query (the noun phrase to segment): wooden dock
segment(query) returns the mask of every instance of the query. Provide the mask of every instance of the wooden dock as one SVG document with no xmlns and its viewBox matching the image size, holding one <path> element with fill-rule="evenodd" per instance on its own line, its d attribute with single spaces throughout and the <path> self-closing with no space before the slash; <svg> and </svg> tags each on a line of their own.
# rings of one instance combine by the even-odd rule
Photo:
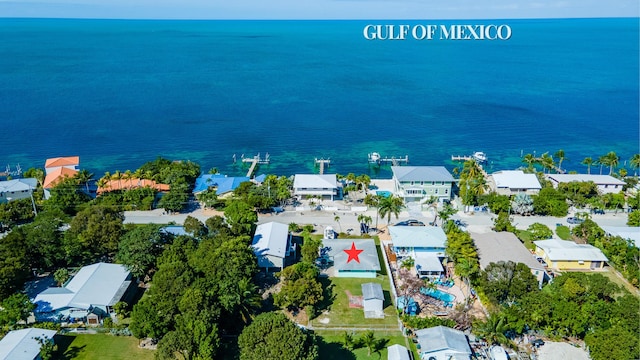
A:
<svg viewBox="0 0 640 360">
<path fill-rule="evenodd" d="M 408 164 L 409 162 L 409 158 L 407 154 L 403 157 L 394 157 L 396 156 L 388 157 L 380 156 L 380 158 L 376 160 L 372 158 L 372 154 L 368 154 L 368 160 L 370 164 L 378 164 L 376 165 L 390 164 L 393 166 L 398 166 L 402 164 Z"/>
<path fill-rule="evenodd" d="M 320 167 L 319 173 L 321 176 L 324 172 L 325 164 L 327 168 L 328 168 L 330 164 L 330 159 L 326 159 L 322 158 L 321 159 L 315 158 L 314 162 L 316 166 L 319 165 Z"/>
<path fill-rule="evenodd" d="M 452 161 L 461 161 L 465 162 L 467 161 L 474 160 L 474 157 L 472 156 L 456 156 L 452 155 L 451 158 Z"/>
<path fill-rule="evenodd" d="M 243 153 L 242 157 L 241 155 L 242 161 L 244 163 L 251 163 L 251 164 L 246 176 L 247 177 L 251 178 L 251 177 L 255 171 L 259 164 L 269 164 L 270 162 L 270 157 L 269 153 L 266 153 L 265 158 L 261 158 L 261 156 L 259 152 L 257 155 L 251 158 L 245 158 Z M 235 154 L 234 156 L 234 161 L 235 159 Z"/>
</svg>

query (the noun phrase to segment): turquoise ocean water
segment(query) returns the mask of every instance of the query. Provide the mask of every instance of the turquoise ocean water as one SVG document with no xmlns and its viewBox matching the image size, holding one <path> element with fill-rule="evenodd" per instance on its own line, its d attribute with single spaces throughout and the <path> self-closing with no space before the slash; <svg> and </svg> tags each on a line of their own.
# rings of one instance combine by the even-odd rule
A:
<svg viewBox="0 0 640 360">
<path fill-rule="evenodd" d="M 0 166 L 42 167 L 46 157 L 80 155 L 82 166 L 99 175 L 106 171 L 133 169 L 158 156 L 197 161 L 206 170 L 213 166 L 228 174 L 243 174 L 243 167 L 232 163 L 232 155 L 270 154 L 273 162 L 259 171 L 282 174 L 314 171 L 314 157 L 332 158 L 331 172 L 351 172 L 390 177 L 389 169 L 369 169 L 366 154 L 375 151 L 388 156 L 408 156 L 412 165 L 443 165 L 454 168 L 449 156 L 484 151 L 490 158 L 489 170 L 520 167 L 520 153 L 551 153 L 564 148 L 567 158 L 562 167 L 586 172 L 580 161 L 616 150 L 623 162 L 639 151 L 638 19 L 508 20 L 491 22 L 510 25 L 513 35 L 509 41 L 461 41 L 443 40 L 365 41 L 362 31 L 366 24 L 451 24 L 441 21 L 157 21 L 0 19 Z M 468 20 L 453 24 L 478 24 L 483 22 Z"/>
</svg>

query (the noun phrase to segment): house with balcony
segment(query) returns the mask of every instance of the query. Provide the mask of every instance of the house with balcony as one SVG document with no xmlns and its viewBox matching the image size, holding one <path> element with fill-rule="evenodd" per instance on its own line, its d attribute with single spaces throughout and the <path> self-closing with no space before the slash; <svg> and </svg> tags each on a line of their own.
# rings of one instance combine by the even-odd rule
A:
<svg viewBox="0 0 640 360">
<path fill-rule="evenodd" d="M 446 168 L 442 166 L 392 166 L 391 169 L 393 173 L 394 193 L 400 196 L 407 202 L 421 201 L 433 197 L 437 198 L 441 202 L 451 199 L 453 183 L 456 181 Z"/>
<path fill-rule="evenodd" d="M 401 262 L 408 258 L 412 258 L 419 276 L 435 279 L 445 274 L 443 263 L 446 259 L 445 251 L 447 238 L 442 228 L 429 226 L 392 226 L 388 227 L 391 238 L 392 248 L 399 262 Z"/>
<path fill-rule="evenodd" d="M 294 178 L 293 187 L 293 195 L 302 198 L 315 197 L 319 197 L 323 199 L 332 200 L 336 199 L 340 194 L 336 174 L 325 174 L 321 175 L 315 174 L 296 174 Z"/>
<path fill-rule="evenodd" d="M 492 190 L 501 195 L 505 195 L 509 196 L 521 193 L 532 195 L 538 194 L 542 187 L 536 175 L 536 174 L 525 173 L 520 170 L 505 170 L 501 171 L 497 171 L 490 175 L 488 184 Z"/>
</svg>

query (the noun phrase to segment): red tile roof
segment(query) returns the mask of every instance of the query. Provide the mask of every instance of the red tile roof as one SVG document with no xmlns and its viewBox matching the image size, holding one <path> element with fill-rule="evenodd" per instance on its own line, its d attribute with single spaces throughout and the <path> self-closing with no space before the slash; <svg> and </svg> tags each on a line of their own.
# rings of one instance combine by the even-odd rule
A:
<svg viewBox="0 0 640 360">
<path fill-rule="evenodd" d="M 57 167 L 64 166 L 78 166 L 79 164 L 79 156 L 74 156 L 70 157 L 60 157 L 47 159 L 45 163 L 45 168 Z"/>
<path fill-rule="evenodd" d="M 159 184 L 152 180 L 144 179 L 122 179 L 118 180 L 110 180 L 102 187 L 98 187 L 97 194 L 101 194 L 106 192 L 120 190 L 128 190 L 138 188 L 149 187 L 155 189 L 155 190 L 165 192 L 170 190 L 170 186 L 166 184 Z"/>
<path fill-rule="evenodd" d="M 46 176 L 43 184 L 43 188 L 48 189 L 53 187 L 62 179 L 66 177 L 72 177 L 76 175 L 79 171 L 63 167 L 59 167 L 61 168 L 56 169 L 48 174 Z"/>
</svg>

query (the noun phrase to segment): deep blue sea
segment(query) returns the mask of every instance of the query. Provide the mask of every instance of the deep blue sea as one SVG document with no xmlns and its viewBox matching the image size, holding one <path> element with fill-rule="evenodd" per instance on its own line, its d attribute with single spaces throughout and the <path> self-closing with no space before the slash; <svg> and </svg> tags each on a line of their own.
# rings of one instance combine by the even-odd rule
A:
<svg viewBox="0 0 640 360">
<path fill-rule="evenodd" d="M 239 164 L 233 164 L 232 157 L 269 153 L 273 162 L 258 171 L 285 175 L 314 171 L 314 157 L 332 158 L 331 172 L 390 177 L 389 168 L 375 169 L 367 165 L 367 154 L 374 151 L 386 156 L 409 156 L 411 165 L 443 165 L 454 168 L 449 156 L 483 151 L 490 156 L 489 171 L 520 167 L 520 154 L 565 151 L 567 158 L 562 167 L 585 172 L 580 162 L 587 156 L 596 158 L 612 150 L 621 156 L 621 165 L 639 150 L 639 20 L 633 19 L 514 20 L 491 21 L 511 26 L 512 36 L 508 41 L 403 40 L 393 41 L 366 41 L 362 31 L 366 24 L 478 24 L 482 21 L 171 21 L 0 19 L 0 166 L 43 167 L 46 157 L 80 155 L 81 166 L 99 175 L 106 171 L 134 169 L 159 156 L 197 161 L 205 171 L 214 166 L 226 174 L 239 175 L 247 171 Z"/>
</svg>

